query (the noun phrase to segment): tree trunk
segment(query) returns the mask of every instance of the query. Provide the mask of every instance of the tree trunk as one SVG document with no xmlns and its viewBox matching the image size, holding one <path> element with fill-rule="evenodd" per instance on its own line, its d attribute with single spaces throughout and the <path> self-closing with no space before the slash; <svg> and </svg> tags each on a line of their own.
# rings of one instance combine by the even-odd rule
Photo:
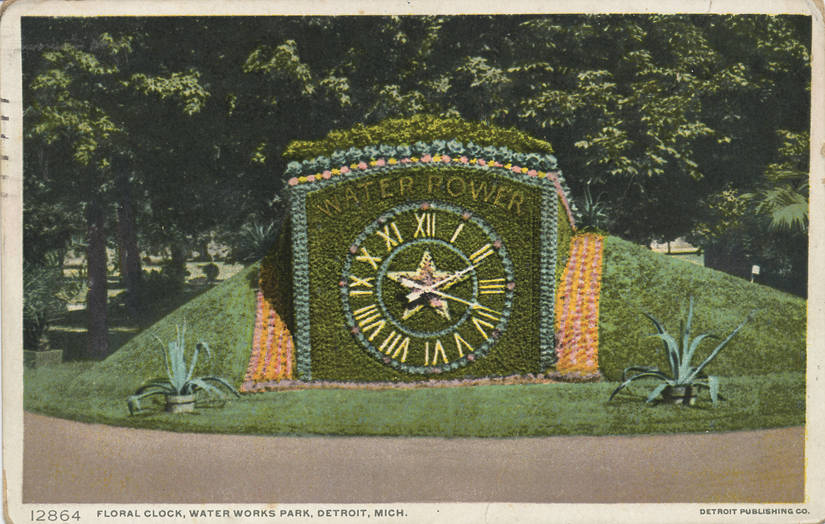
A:
<svg viewBox="0 0 825 524">
<path fill-rule="evenodd" d="M 126 304 L 131 316 L 135 316 L 141 307 L 140 300 L 141 264 L 137 241 L 136 212 L 128 179 L 125 174 L 119 173 L 116 181 L 118 200 L 117 214 L 118 222 L 119 267 L 121 280 L 126 290 Z"/>
<path fill-rule="evenodd" d="M 87 322 L 87 356 L 100 359 L 105 358 L 109 353 L 107 313 L 107 263 L 105 225 L 105 216 L 100 197 L 97 195 L 92 197 L 86 210 L 87 236 L 88 288 L 86 300 Z"/>
<path fill-rule="evenodd" d="M 169 276 L 173 278 L 178 291 L 183 288 L 187 273 L 186 266 L 186 262 L 189 255 L 189 250 L 185 248 L 182 241 L 176 241 L 170 247 L 171 257 L 169 265 Z"/>
</svg>

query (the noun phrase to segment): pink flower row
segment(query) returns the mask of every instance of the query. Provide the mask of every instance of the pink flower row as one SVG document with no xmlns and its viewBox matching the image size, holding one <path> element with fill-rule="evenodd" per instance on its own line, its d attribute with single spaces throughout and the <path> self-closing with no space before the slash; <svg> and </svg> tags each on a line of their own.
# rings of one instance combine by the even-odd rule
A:
<svg viewBox="0 0 825 524">
<path fill-rule="evenodd" d="M 368 389 L 374 390 L 387 389 L 404 389 L 458 387 L 488 385 L 528 384 L 541 383 L 550 383 L 561 377 L 554 377 L 549 375 L 527 374 L 525 375 L 495 376 L 479 378 L 444 380 L 426 380 L 407 382 L 354 382 L 332 381 L 310 381 L 288 380 L 261 382 L 250 382 L 244 392 L 259 392 L 298 389 Z"/>
</svg>

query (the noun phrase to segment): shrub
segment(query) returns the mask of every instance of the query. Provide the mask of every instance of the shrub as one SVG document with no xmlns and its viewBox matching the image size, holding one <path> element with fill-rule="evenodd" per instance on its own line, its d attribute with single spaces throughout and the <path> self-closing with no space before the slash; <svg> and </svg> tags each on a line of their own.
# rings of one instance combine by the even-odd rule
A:
<svg viewBox="0 0 825 524">
<path fill-rule="evenodd" d="M 216 281 L 220 271 L 217 265 L 213 263 L 209 263 L 202 266 L 201 265 L 201 269 L 209 282 L 213 282 Z"/>
<path fill-rule="evenodd" d="M 374 144 L 415 144 L 419 142 L 429 143 L 435 140 L 451 140 L 458 137 L 466 143 L 472 142 L 479 146 L 505 146 L 517 152 L 530 153 L 553 153 L 553 148 L 549 143 L 532 137 L 518 130 L 501 128 L 493 125 L 472 122 L 457 118 L 443 118 L 431 115 L 422 114 L 406 119 L 389 119 L 372 126 L 357 125 L 347 130 L 334 130 L 321 140 L 313 141 L 294 141 L 288 145 L 283 155 L 286 160 L 300 160 L 331 155 L 336 151 L 350 147 L 361 148 Z"/>
<path fill-rule="evenodd" d="M 82 291 L 84 283 L 81 279 L 69 279 L 64 276 L 60 264 L 52 257 L 48 257 L 42 264 L 24 263 L 23 273 L 24 287 L 23 321 L 24 331 L 24 348 L 33 350 L 46 349 L 46 343 L 45 336 L 50 325 L 65 315 L 66 311 L 66 305 L 71 299 Z"/>
<path fill-rule="evenodd" d="M 276 242 L 278 232 L 278 228 L 275 222 L 262 223 L 255 221 L 244 225 L 236 235 L 231 239 L 232 243 L 230 250 L 229 258 L 233 261 L 245 264 L 251 263 L 261 259 L 267 254 Z"/>
<path fill-rule="evenodd" d="M 692 364 L 693 357 L 701 342 L 707 338 L 718 338 L 708 332 L 691 339 L 691 332 L 693 316 L 693 299 L 691 296 L 686 321 L 681 323 L 681 335 L 679 341 L 667 332 L 661 322 L 648 313 L 642 312 L 655 326 L 657 333 L 650 335 L 662 340 L 663 350 L 670 368 L 669 374 L 656 367 L 644 366 L 633 366 L 626 368 L 622 374 L 622 382 L 612 393 L 609 400 L 613 399 L 617 393 L 634 381 L 645 378 L 651 378 L 662 382 L 648 395 L 646 402 L 650 403 L 668 388 L 685 388 L 708 389 L 714 406 L 718 401 L 719 382 L 717 377 L 704 374 L 705 368 L 743 327 L 748 323 L 755 313 L 753 310 L 697 367 Z M 637 372 L 628 379 L 628 372 Z"/>
</svg>

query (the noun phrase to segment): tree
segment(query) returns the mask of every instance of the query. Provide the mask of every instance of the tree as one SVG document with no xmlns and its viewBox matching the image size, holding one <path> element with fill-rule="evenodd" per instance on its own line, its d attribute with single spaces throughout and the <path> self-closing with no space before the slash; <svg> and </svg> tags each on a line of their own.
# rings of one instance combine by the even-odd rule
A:
<svg viewBox="0 0 825 524">
<path fill-rule="evenodd" d="M 29 87 L 32 99 L 27 117 L 28 136 L 53 147 L 54 158 L 62 163 L 61 185 L 81 202 L 87 235 L 88 291 L 87 296 L 88 356 L 100 358 L 109 354 L 107 334 L 107 291 L 106 218 L 115 201 L 119 203 L 121 252 L 125 262 L 127 285 L 136 286 L 139 281 L 139 261 L 134 230 L 136 221 L 131 186 L 140 183 L 144 157 L 148 149 L 139 132 L 144 122 L 141 110 L 149 94 L 175 98 L 190 112 L 197 111 L 200 102 L 207 94 L 197 85 L 197 74 L 173 72 L 165 76 L 140 72 L 139 52 L 147 38 L 126 21 L 116 34 L 100 29 L 107 21 L 70 22 L 51 19 L 33 22 L 35 30 L 55 31 L 45 41 L 50 42 L 31 71 Z M 80 25 L 80 36 L 69 38 L 70 28 L 76 31 Z"/>
</svg>

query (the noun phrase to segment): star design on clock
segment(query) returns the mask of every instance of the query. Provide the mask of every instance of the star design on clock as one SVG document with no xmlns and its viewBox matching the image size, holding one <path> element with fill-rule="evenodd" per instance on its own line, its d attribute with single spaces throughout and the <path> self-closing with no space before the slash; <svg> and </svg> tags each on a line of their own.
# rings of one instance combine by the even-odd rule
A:
<svg viewBox="0 0 825 524">
<path fill-rule="evenodd" d="M 416 270 L 412 271 L 402 271 L 388 272 L 386 276 L 391 280 L 412 291 L 407 296 L 407 304 L 402 317 L 403 321 L 409 318 L 422 309 L 424 305 L 428 305 L 444 318 L 450 321 L 449 304 L 445 299 L 434 292 L 437 288 L 446 289 L 463 280 L 469 275 L 465 272 L 453 273 L 438 270 L 434 260 L 429 251 L 425 250 Z"/>
</svg>

